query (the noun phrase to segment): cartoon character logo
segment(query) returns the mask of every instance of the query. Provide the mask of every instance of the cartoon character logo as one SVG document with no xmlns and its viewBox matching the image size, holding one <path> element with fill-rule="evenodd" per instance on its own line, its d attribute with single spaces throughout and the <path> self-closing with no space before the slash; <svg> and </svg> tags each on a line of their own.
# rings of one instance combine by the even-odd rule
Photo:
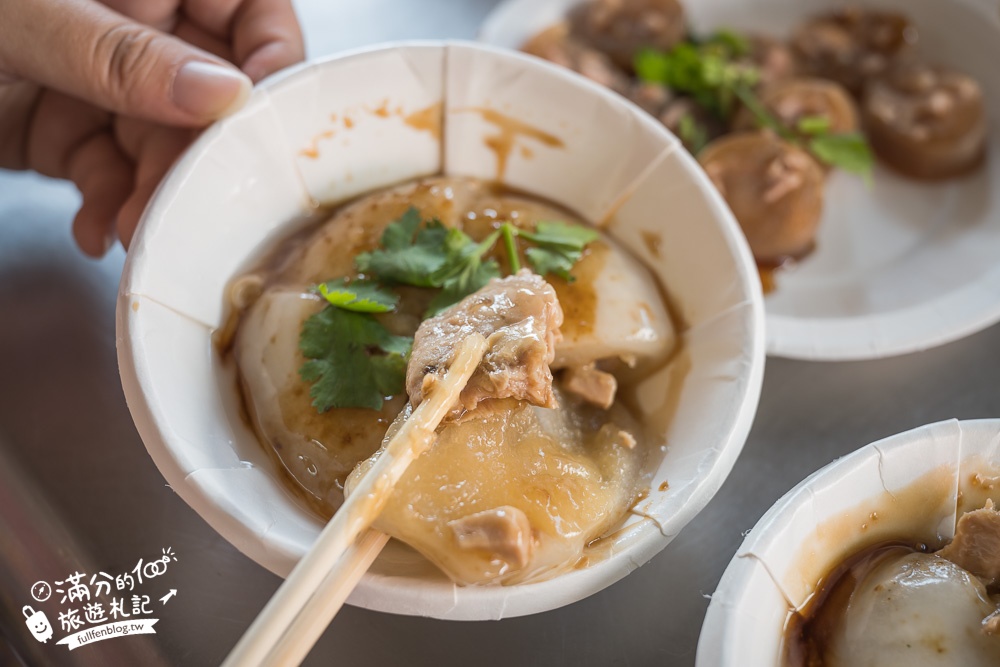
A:
<svg viewBox="0 0 1000 667">
<path fill-rule="evenodd" d="M 26 625 L 32 633 L 36 640 L 44 643 L 53 637 L 53 631 L 50 623 L 47 617 L 43 611 L 35 611 L 28 605 L 23 608 L 23 613 L 26 619 Z"/>
</svg>

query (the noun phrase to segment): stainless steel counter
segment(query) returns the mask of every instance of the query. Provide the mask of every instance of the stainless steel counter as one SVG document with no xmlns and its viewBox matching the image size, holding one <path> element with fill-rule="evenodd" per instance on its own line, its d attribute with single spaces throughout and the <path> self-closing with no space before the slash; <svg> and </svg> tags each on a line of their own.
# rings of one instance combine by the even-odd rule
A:
<svg viewBox="0 0 1000 667">
<path fill-rule="evenodd" d="M 68 227 L 77 201 L 73 188 L 29 175 L 0 172 L 0 448 L 42 491 L 42 502 L 50 506 L 94 567 L 110 572 L 126 571 L 141 557 L 156 557 L 168 545 L 179 555 L 160 585 L 177 589 L 176 597 L 160 607 L 155 635 L 111 640 L 105 644 L 134 643 L 137 656 L 152 647 L 168 664 L 217 665 L 279 584 L 279 580 L 243 556 L 208 527 L 165 485 L 134 430 L 119 384 L 114 346 L 114 298 L 124 255 L 119 248 L 99 263 L 84 258 L 73 248 Z M 459 623 L 388 615 L 346 607 L 311 654 L 307 665 L 422 665 L 693 665 L 699 631 L 710 596 L 741 538 L 774 501 L 811 471 L 873 440 L 938 419 L 1000 416 L 1000 326 L 929 352 L 876 362 L 829 364 L 768 360 L 761 408 L 743 454 L 721 492 L 663 553 L 616 585 L 575 605 L 540 615 L 497 622 Z M 495 3 L 491 0 L 379 0 L 324 2 L 299 2 L 311 56 L 391 38 L 474 37 L 477 25 Z M 0 665 L 9 648 L 34 642 L 19 619 L 0 618 Z M 18 608 L 33 601 L 27 589 L 0 591 L 0 604 Z M 93 646 L 73 652 L 74 664 L 107 664 Z M 65 646 L 33 645 L 31 655 L 63 659 Z M 21 540 L 21 535 L 0 535 L 0 549 Z M 61 579 L 68 572 L 52 571 L 48 580 Z"/>
</svg>

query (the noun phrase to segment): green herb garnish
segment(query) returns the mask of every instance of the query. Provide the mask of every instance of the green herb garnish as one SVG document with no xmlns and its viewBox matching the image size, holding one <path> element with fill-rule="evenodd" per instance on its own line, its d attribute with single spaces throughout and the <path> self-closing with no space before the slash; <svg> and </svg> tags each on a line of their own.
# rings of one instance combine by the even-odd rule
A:
<svg viewBox="0 0 1000 667">
<path fill-rule="evenodd" d="M 553 274 L 571 282 L 575 279 L 570 272 L 573 267 L 581 258 L 585 246 L 599 238 L 599 234 L 595 230 L 581 226 L 552 221 L 539 221 L 534 232 L 519 231 L 519 235 L 532 242 L 535 246 L 527 249 L 526 257 L 536 272 L 542 275 Z"/>
<path fill-rule="evenodd" d="M 870 179 L 874 163 L 874 157 L 865 137 L 859 133 L 830 133 L 830 120 L 822 116 L 811 116 L 800 119 L 794 128 L 787 127 L 768 110 L 752 90 L 760 75 L 757 68 L 735 60 L 749 52 L 749 45 L 736 33 L 720 32 L 702 43 L 683 42 L 667 53 L 647 49 L 637 53 L 634 64 L 636 72 L 642 80 L 664 84 L 675 91 L 692 96 L 701 105 L 724 121 L 730 121 L 737 99 L 750 111 L 759 127 L 771 130 L 790 143 L 803 147 L 821 162 Z M 684 117 L 678 129 L 682 140 L 696 153 L 703 147 L 693 118 L 686 122 Z"/>
<path fill-rule="evenodd" d="M 298 347 L 307 360 L 299 369 L 300 378 L 313 385 L 310 391 L 313 406 L 321 413 L 333 408 L 351 407 L 381 409 L 385 397 L 398 394 L 404 390 L 406 365 L 412 338 L 391 335 L 371 314 L 351 311 L 338 306 L 328 305 L 321 311 L 311 316 L 303 323 Z"/>
<path fill-rule="evenodd" d="M 457 229 L 449 229 L 444 244 L 445 259 L 440 267 L 430 278 L 433 286 L 440 287 L 441 291 L 430 304 L 426 316 L 431 317 L 485 286 L 492 279 L 501 275 L 499 266 L 496 260 L 490 259 L 483 261 L 483 256 L 492 249 L 500 235 L 499 231 L 494 232 L 478 244 L 462 231 Z"/>
<path fill-rule="evenodd" d="M 796 124 L 796 130 L 800 133 L 808 135 L 821 135 L 829 133 L 831 128 L 831 122 L 828 116 L 806 116 L 799 119 Z"/>
<path fill-rule="evenodd" d="M 423 287 L 435 287 L 430 277 L 443 266 L 445 260 L 444 243 L 449 231 L 437 220 L 431 220 L 422 226 L 419 211 L 412 206 L 396 221 L 387 226 L 382 236 L 380 249 L 358 255 L 355 260 L 358 270 L 363 274 L 375 277 L 381 282 L 391 284 L 405 284 Z"/>
<path fill-rule="evenodd" d="M 315 290 L 323 296 L 329 304 L 351 311 L 366 313 L 383 313 L 392 311 L 397 305 L 399 297 L 381 288 L 369 281 L 360 280 L 351 282 L 349 286 L 344 279 L 319 284 Z"/>
<path fill-rule="evenodd" d="M 701 45 L 704 46 L 724 49 L 729 57 L 737 58 L 749 55 L 751 48 L 750 42 L 747 38 L 740 34 L 728 29 L 721 29 L 702 42 Z"/>
<path fill-rule="evenodd" d="M 303 322 L 298 347 L 307 360 L 298 371 L 303 380 L 312 384 L 310 395 L 318 412 L 347 407 L 381 409 L 385 398 L 405 391 L 405 374 L 412 338 L 392 335 L 374 315 L 394 311 L 400 299 L 390 286 L 406 285 L 440 290 L 431 301 L 425 317 L 433 316 L 501 275 L 499 263 L 488 255 L 502 237 L 512 273 L 521 269 L 515 238 L 520 235 L 533 244 L 526 252 L 528 260 L 539 274 L 555 274 L 572 281 L 570 270 L 581 257 L 585 246 L 600 236 L 594 230 L 561 222 L 540 222 L 534 232 L 520 231 L 508 222 L 478 243 L 461 230 L 445 228 L 438 220 L 423 221 L 417 209 L 412 207 L 384 229 L 379 249 L 356 256 L 355 264 L 363 278 L 351 281 L 341 279 L 319 284 L 314 288 L 327 302 L 326 307 Z"/>
<path fill-rule="evenodd" d="M 639 77 L 645 81 L 663 84 L 675 91 L 690 95 L 700 104 L 723 119 L 728 119 L 732 114 L 736 97 L 735 88 L 754 86 L 759 79 L 759 72 L 754 66 L 733 60 L 733 52 L 717 43 L 694 44 L 690 42 L 683 42 L 667 53 L 644 49 L 635 56 L 634 67 Z"/>
<path fill-rule="evenodd" d="M 690 114 L 686 114 L 680 118 L 678 128 L 678 136 L 691 152 L 692 154 L 697 155 L 708 143 L 708 133 L 705 127 L 701 124 Z"/>
<path fill-rule="evenodd" d="M 508 257 L 508 261 L 511 273 L 516 273 L 520 271 L 521 266 L 516 243 L 517 230 L 510 222 L 506 222 L 501 225 L 500 230 Z"/>
<path fill-rule="evenodd" d="M 871 149 L 865 137 L 859 133 L 845 133 L 841 134 L 820 134 L 809 139 L 807 146 L 814 155 L 827 164 L 834 166 L 850 173 L 861 175 L 870 183 L 874 160 Z"/>
</svg>

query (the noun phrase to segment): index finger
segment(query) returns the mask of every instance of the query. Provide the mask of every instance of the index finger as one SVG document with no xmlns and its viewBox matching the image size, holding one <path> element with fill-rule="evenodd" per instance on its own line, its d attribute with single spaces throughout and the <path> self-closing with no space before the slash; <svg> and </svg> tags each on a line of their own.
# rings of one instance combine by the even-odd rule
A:
<svg viewBox="0 0 1000 667">
<path fill-rule="evenodd" d="M 184 12 L 190 20 L 201 25 L 207 30 L 229 39 L 238 65 L 255 82 L 280 69 L 300 61 L 304 58 L 304 48 L 301 30 L 290 0 L 184 0 Z"/>
</svg>

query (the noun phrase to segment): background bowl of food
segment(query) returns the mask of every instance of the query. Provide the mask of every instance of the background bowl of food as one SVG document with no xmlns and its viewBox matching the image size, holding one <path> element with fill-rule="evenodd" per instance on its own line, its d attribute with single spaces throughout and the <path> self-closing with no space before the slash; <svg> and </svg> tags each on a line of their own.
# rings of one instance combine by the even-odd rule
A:
<svg viewBox="0 0 1000 667">
<path fill-rule="evenodd" d="M 243 110 L 209 129 L 174 167 L 147 209 L 126 262 L 118 304 L 118 348 L 123 387 L 140 436 L 170 486 L 222 535 L 255 561 L 284 577 L 307 550 L 341 500 L 351 470 L 375 452 L 395 415 L 407 402 L 407 358 L 421 359 L 410 403 L 438 369 L 420 351 L 445 337 L 449 304 L 482 297 L 502 315 L 521 292 L 485 293 L 517 281 L 519 265 L 541 283 L 521 286 L 557 300 L 532 313 L 562 320 L 553 356 L 534 366 L 552 392 L 524 400 L 493 401 L 481 409 L 463 393 L 467 412 L 438 434 L 437 443 L 404 478 L 375 526 L 412 546 L 393 539 L 348 601 L 377 610 L 455 619 L 484 619 L 532 613 L 568 604 L 615 582 L 663 548 L 717 491 L 737 458 L 755 412 L 763 371 L 762 294 L 752 258 L 734 220 L 702 171 L 664 127 L 600 86 L 533 58 L 475 44 L 407 42 L 300 65 L 261 84 Z M 541 338 L 526 331 L 514 350 L 527 359 Z"/>
<path fill-rule="evenodd" d="M 723 666 L 749 664 L 780 667 L 859 665 L 993 665 L 1000 659 L 1000 598 L 997 587 L 1000 570 L 1000 514 L 994 508 L 1000 497 L 1000 420 L 954 421 L 925 426 L 872 443 L 816 472 L 780 499 L 754 527 L 727 568 L 709 606 L 699 642 L 697 665 Z"/>
<path fill-rule="evenodd" d="M 937 0 L 861 2 L 771 0 L 686 2 L 675 0 L 507 0 L 487 19 L 480 38 L 491 44 L 521 49 L 570 68 L 631 99 L 673 130 L 701 162 L 727 200 L 746 233 L 765 282 L 769 353 L 796 358 L 831 360 L 874 358 L 924 349 L 973 333 L 1000 319 L 1000 297 L 991 287 L 1000 277 L 1000 262 L 983 248 L 994 247 L 1000 235 L 1000 212 L 992 194 L 1000 185 L 996 128 L 1000 115 L 1000 85 L 990 69 L 1000 55 L 1000 17 L 989 3 Z"/>
</svg>

